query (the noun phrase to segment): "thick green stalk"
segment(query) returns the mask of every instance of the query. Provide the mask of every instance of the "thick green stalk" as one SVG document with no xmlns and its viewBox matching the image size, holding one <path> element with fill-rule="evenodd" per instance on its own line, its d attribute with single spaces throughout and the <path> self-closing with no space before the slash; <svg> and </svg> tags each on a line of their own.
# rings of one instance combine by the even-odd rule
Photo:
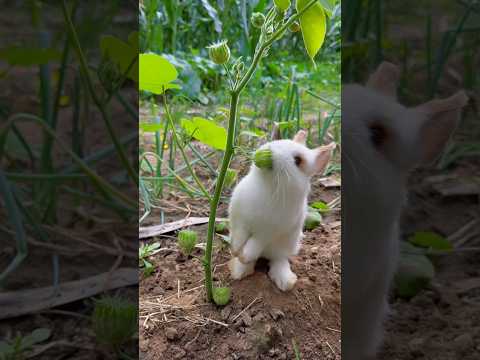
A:
<svg viewBox="0 0 480 360">
<path fill-rule="evenodd" d="M 66 1 L 62 0 L 62 6 L 63 14 L 73 42 L 84 76 L 92 98 L 95 104 L 101 113 L 111 139 L 116 149 L 118 155 L 129 176 L 138 187 L 138 174 L 130 163 L 126 154 L 125 150 L 122 146 L 114 130 L 110 115 L 106 108 L 98 96 L 89 73 L 89 68 L 81 47 L 79 39 L 67 8 Z"/>
<path fill-rule="evenodd" d="M 207 292 L 207 297 L 208 301 L 212 301 L 213 297 L 213 289 L 211 263 L 216 215 L 218 205 L 222 191 L 227 170 L 229 166 L 233 154 L 235 126 L 236 126 L 237 110 L 239 97 L 239 93 L 234 90 L 231 94 L 230 109 L 227 138 L 226 149 L 224 155 L 220 172 L 216 183 L 214 195 L 210 205 L 210 212 L 208 228 L 207 239 L 205 254 L 205 284 Z"/>
<path fill-rule="evenodd" d="M 288 27 L 306 11 L 315 4 L 319 0 L 312 0 L 299 12 L 291 17 L 266 41 L 259 46 L 255 54 L 251 64 L 247 71 L 236 87 L 231 93 L 229 121 L 227 132 L 227 143 L 221 167 L 216 184 L 213 198 L 210 202 L 210 211 L 207 236 L 204 264 L 205 268 L 205 285 L 207 293 L 207 300 L 211 302 L 213 298 L 212 265 L 212 254 L 214 235 L 215 224 L 217 209 L 223 188 L 225 178 L 234 150 L 236 122 L 239 98 L 242 91 L 252 77 L 266 49 L 285 32 Z"/>
</svg>

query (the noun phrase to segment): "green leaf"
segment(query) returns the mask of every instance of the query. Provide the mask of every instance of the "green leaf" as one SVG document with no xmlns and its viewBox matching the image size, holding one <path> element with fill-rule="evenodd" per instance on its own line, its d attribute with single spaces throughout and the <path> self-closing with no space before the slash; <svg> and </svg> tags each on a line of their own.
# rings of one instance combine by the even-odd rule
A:
<svg viewBox="0 0 480 360">
<path fill-rule="evenodd" d="M 289 0 L 274 0 L 275 5 L 280 11 L 285 12 L 290 7 L 291 1 Z"/>
<path fill-rule="evenodd" d="M 310 206 L 315 209 L 317 209 L 321 212 L 326 212 L 330 211 L 330 209 L 328 205 L 325 203 L 320 201 L 318 202 L 313 202 Z"/>
<path fill-rule="evenodd" d="M 139 77 L 138 70 L 138 42 L 131 43 L 135 33 L 129 35 L 129 43 L 125 42 L 116 37 L 109 35 L 102 36 L 100 42 L 100 46 L 102 53 L 102 55 L 108 58 L 112 61 L 118 64 L 121 72 L 124 73 L 130 68 L 127 77 L 137 82 Z"/>
<path fill-rule="evenodd" d="M 10 65 L 25 66 L 41 65 L 53 61 L 59 61 L 62 55 L 57 50 L 50 48 L 20 47 L 11 46 L 7 48 L 0 50 L 0 59 L 2 59 L 9 63 Z"/>
<path fill-rule="evenodd" d="M 226 129 L 220 126 L 209 120 L 199 117 L 194 117 L 192 120 L 182 119 L 181 123 L 183 128 L 185 129 L 189 136 L 192 136 L 199 141 L 203 143 L 216 149 L 224 151 L 226 147 L 227 133 Z"/>
<path fill-rule="evenodd" d="M 139 89 L 142 90 L 151 92 L 155 94 L 159 94 L 163 93 L 163 87 L 167 88 L 178 88 L 178 85 L 174 84 L 169 84 L 177 78 L 178 74 L 174 66 L 167 60 L 163 57 L 159 55 L 149 53 L 147 54 L 140 54 L 139 62 L 140 66 L 139 85 Z"/>
<path fill-rule="evenodd" d="M 304 13 L 300 17 L 300 24 L 305 47 L 308 55 L 313 62 L 316 55 L 320 49 L 324 41 L 326 32 L 326 19 L 325 12 L 322 5 L 317 2 Z M 299 12 L 306 6 L 309 1 L 307 0 L 297 0 L 297 12 Z"/>
<path fill-rule="evenodd" d="M 319 1 L 323 7 L 324 10 L 327 16 L 331 19 L 332 15 L 335 5 L 335 0 L 319 0 Z"/>
<path fill-rule="evenodd" d="M 147 132 L 157 132 L 162 130 L 163 129 L 163 125 L 158 123 L 154 124 L 155 123 L 140 123 L 139 126 L 142 131 Z"/>
<path fill-rule="evenodd" d="M 434 277 L 435 273 L 434 267 L 431 261 L 424 255 L 402 252 L 399 260 L 399 264 L 397 272 L 395 276 L 395 291 L 398 296 L 405 298 L 410 298 L 416 295 L 421 290 L 427 286 Z"/>
<path fill-rule="evenodd" d="M 430 249 L 435 250 L 452 250 L 452 244 L 445 238 L 435 233 L 431 232 L 417 232 L 408 239 L 410 243 L 421 247 Z"/>
</svg>

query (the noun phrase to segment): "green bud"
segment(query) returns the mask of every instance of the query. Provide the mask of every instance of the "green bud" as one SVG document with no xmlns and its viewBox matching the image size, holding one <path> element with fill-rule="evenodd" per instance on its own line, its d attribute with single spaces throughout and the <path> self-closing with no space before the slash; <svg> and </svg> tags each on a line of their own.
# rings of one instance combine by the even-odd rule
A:
<svg viewBox="0 0 480 360">
<path fill-rule="evenodd" d="M 283 12 L 287 11 L 290 6 L 291 2 L 290 0 L 274 0 L 275 5 L 278 10 L 280 10 L 283 14 Z"/>
<path fill-rule="evenodd" d="M 294 33 L 298 32 L 301 28 L 300 29 L 300 24 L 296 21 L 294 22 L 289 26 L 289 30 L 293 33 Z"/>
<path fill-rule="evenodd" d="M 254 162 L 257 167 L 263 169 L 272 169 L 273 165 L 272 154 L 271 150 L 267 149 L 256 150 L 254 157 Z"/>
<path fill-rule="evenodd" d="M 256 28 L 261 28 L 265 22 L 265 17 L 262 13 L 254 12 L 251 17 L 251 21 L 252 25 Z"/>
<path fill-rule="evenodd" d="M 223 41 L 216 43 L 213 44 L 207 47 L 209 54 L 210 59 L 215 63 L 219 65 L 221 65 L 225 64 L 229 61 L 230 57 L 230 50 L 227 44 L 227 40 L 223 40 Z"/>
<path fill-rule="evenodd" d="M 224 306 L 225 305 L 229 302 L 230 298 L 231 292 L 230 288 L 226 287 L 220 287 L 218 288 L 214 288 L 213 291 L 213 299 L 216 304 L 220 306 Z"/>
<path fill-rule="evenodd" d="M 321 214 L 317 211 L 309 211 L 305 219 L 304 224 L 304 229 L 310 231 L 314 229 L 320 225 L 322 220 L 322 218 Z"/>
<path fill-rule="evenodd" d="M 237 171 L 234 169 L 228 168 L 225 177 L 224 184 L 226 187 L 230 187 L 236 182 L 237 178 Z"/>
<path fill-rule="evenodd" d="M 183 230 L 179 232 L 177 236 L 178 240 L 178 244 L 183 253 L 188 256 L 192 253 L 194 249 L 197 242 L 197 234 L 195 231 L 189 230 Z"/>
</svg>

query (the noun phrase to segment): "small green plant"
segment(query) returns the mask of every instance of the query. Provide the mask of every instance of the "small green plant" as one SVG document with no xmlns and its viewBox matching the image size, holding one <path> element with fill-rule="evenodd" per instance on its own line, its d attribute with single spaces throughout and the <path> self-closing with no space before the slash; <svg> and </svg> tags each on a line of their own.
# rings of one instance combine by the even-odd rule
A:
<svg viewBox="0 0 480 360">
<path fill-rule="evenodd" d="M 226 173 L 225 181 L 224 186 L 228 188 L 232 187 L 235 183 L 237 179 L 238 175 L 238 174 L 237 170 L 229 168 Z"/>
<path fill-rule="evenodd" d="M 31 334 L 22 337 L 19 333 L 14 339 L 6 339 L 0 342 L 0 360 L 21 360 L 26 359 L 26 352 L 32 349 L 33 346 L 46 340 L 51 336 L 51 330 L 46 328 L 39 328 L 34 330 Z"/>
<path fill-rule="evenodd" d="M 216 223 L 215 227 L 215 231 L 218 233 L 223 234 L 227 232 L 228 230 L 228 223 L 224 221 Z"/>
<path fill-rule="evenodd" d="M 191 255 L 196 246 L 198 237 L 196 232 L 192 230 L 181 230 L 178 234 L 177 239 L 178 237 L 178 245 L 184 255 L 189 256 Z"/>
<path fill-rule="evenodd" d="M 155 254 L 157 249 L 160 247 L 160 244 L 157 242 L 150 244 L 144 244 L 140 246 L 139 251 L 139 264 L 140 268 L 143 268 L 143 272 L 145 276 L 148 276 L 152 274 L 154 270 L 154 265 L 147 260 L 147 258 Z"/>
<path fill-rule="evenodd" d="M 92 318 L 93 324 L 93 328 L 98 342 L 105 345 L 111 346 L 116 352 L 120 352 L 120 346 L 132 339 L 138 328 L 138 313 L 136 305 L 125 299 L 117 297 L 104 297 L 96 301 Z"/>
</svg>

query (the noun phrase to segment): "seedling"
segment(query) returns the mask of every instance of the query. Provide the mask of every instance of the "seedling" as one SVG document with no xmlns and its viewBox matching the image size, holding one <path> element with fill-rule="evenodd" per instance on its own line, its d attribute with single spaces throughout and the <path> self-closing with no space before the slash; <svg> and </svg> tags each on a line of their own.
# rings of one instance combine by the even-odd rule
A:
<svg viewBox="0 0 480 360">
<path fill-rule="evenodd" d="M 105 297 L 96 301 L 92 319 L 93 323 L 93 328 L 98 342 L 112 347 L 115 351 L 119 351 L 121 345 L 132 339 L 138 328 L 138 316 L 137 307 L 132 303 L 124 299 L 116 297 Z"/>
<path fill-rule="evenodd" d="M 197 243 L 197 239 L 198 237 L 196 232 L 191 230 L 183 230 L 178 233 L 178 245 L 184 255 L 189 256 L 191 255 Z"/>
<path fill-rule="evenodd" d="M 22 337 L 19 333 L 14 339 L 6 339 L 0 342 L 0 360 L 21 360 L 26 359 L 26 352 L 32 349 L 33 346 L 46 340 L 51 336 L 51 330 L 46 328 L 39 328 L 34 330 L 31 334 Z"/>
<path fill-rule="evenodd" d="M 155 269 L 153 264 L 148 261 L 147 258 L 153 255 L 158 251 L 156 251 L 160 246 L 160 245 L 157 241 L 156 243 L 148 244 L 141 245 L 139 249 L 139 267 L 144 268 L 143 272 L 145 276 L 149 276 L 153 273 L 154 269 Z"/>
</svg>

